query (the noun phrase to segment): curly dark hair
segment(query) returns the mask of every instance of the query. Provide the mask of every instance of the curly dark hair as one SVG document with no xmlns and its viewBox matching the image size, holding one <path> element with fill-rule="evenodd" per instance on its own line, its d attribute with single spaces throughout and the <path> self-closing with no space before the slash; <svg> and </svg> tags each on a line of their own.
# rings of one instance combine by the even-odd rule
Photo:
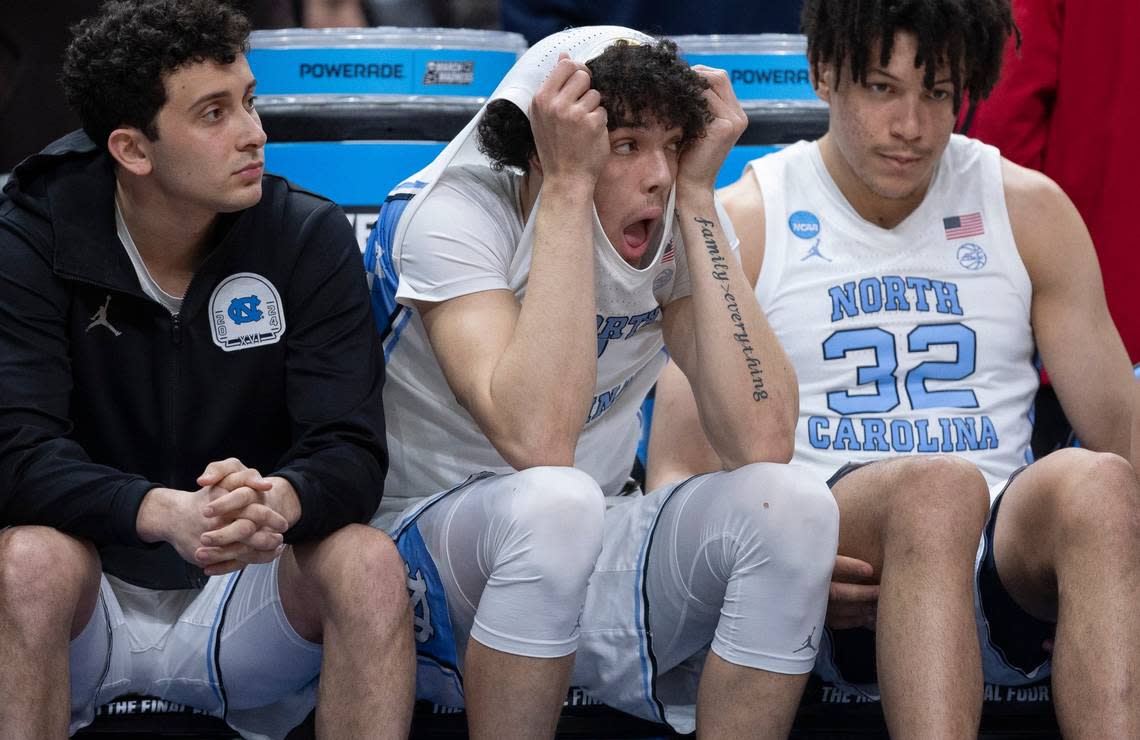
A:
<svg viewBox="0 0 1140 740">
<path fill-rule="evenodd" d="M 155 119 L 166 98 L 164 82 L 166 76 L 184 65 L 209 60 L 228 65 L 246 50 L 251 25 L 244 15 L 219 0 L 107 0 L 96 15 L 72 27 L 73 39 L 67 48 L 60 79 L 69 104 L 76 111 L 88 136 L 98 145 L 105 148 L 110 132 L 122 125 L 137 127 L 152 141 L 158 137 Z"/>
<path fill-rule="evenodd" d="M 640 127 L 651 121 L 659 123 L 668 129 L 682 128 L 682 148 L 690 141 L 704 136 L 706 125 L 713 120 L 703 93 L 709 84 L 678 56 L 676 43 L 666 39 L 650 44 L 633 44 L 621 39 L 586 64 L 591 73 L 591 86 L 601 94 L 601 105 L 607 110 L 609 130 L 626 127 Z M 528 117 L 515 105 L 505 99 L 489 104 L 478 126 L 478 147 L 492 162 L 492 167 L 498 171 L 508 166 L 525 172 L 530 158 L 537 151 Z"/>
<path fill-rule="evenodd" d="M 872 61 L 870 57 L 873 43 L 882 40 L 879 64 L 885 67 L 889 63 L 895 31 L 909 31 L 917 37 L 915 67 L 925 67 L 923 85 L 929 89 L 933 87 L 936 70 L 942 64 L 948 65 L 954 89 L 953 108 L 958 111 L 965 96 L 973 103 L 987 97 L 999 78 L 1005 43 L 1014 34 L 1020 46 L 1020 33 L 1013 20 L 1009 0 L 835 0 L 806 0 L 801 17 L 801 30 L 807 36 L 809 61 L 817 78 L 821 64 L 834 66 L 837 85 L 846 66 L 855 84 L 863 84 Z"/>
</svg>

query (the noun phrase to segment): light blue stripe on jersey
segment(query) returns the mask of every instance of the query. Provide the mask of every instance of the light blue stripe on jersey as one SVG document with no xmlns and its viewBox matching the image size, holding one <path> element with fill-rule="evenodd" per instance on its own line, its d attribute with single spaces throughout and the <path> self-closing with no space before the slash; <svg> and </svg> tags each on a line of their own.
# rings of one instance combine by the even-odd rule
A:
<svg viewBox="0 0 1140 740">
<path fill-rule="evenodd" d="M 364 254 L 364 263 L 369 283 L 369 290 L 374 316 L 384 349 L 385 363 L 389 360 L 396 343 L 411 316 L 410 310 L 398 304 L 396 297 L 399 279 L 392 257 L 392 250 L 398 225 L 410 200 L 428 184 L 418 180 L 402 182 L 388 195 L 381 207 L 377 221 L 369 235 Z"/>
<path fill-rule="evenodd" d="M 648 562 L 653 539 L 663 511 L 675 494 L 703 476 L 696 475 L 675 484 L 663 497 L 655 511 L 640 548 L 637 566 L 637 576 L 634 592 L 634 610 L 635 624 L 641 628 L 637 630 L 638 638 L 638 650 L 643 682 L 642 687 L 644 698 L 650 710 L 650 717 L 655 717 L 658 722 L 668 723 L 665 706 L 657 696 L 654 684 L 656 680 L 657 665 L 651 654 L 651 637 L 647 611 L 649 607 L 645 581 L 647 576 Z"/>
<path fill-rule="evenodd" d="M 224 591 L 218 605 L 211 629 L 206 652 L 207 674 L 210 685 L 221 706 L 221 710 L 224 714 L 226 709 L 224 700 L 215 670 L 215 658 L 218 654 L 217 643 L 220 638 L 219 630 L 221 622 L 221 618 L 241 571 L 236 571 L 230 575 Z"/>
<path fill-rule="evenodd" d="M 382 205 L 377 221 L 369 235 L 366 245 L 364 256 L 365 269 L 369 277 L 371 299 L 378 331 L 383 335 L 388 331 L 399 309 L 395 298 L 398 285 L 398 278 L 391 257 L 392 243 L 398 223 L 411 197 L 390 195 Z"/>
<path fill-rule="evenodd" d="M 1028 421 L 1032 430 L 1036 424 L 1037 413 L 1036 406 L 1036 399 L 1029 406 L 1027 413 Z M 1029 442 L 1024 452 L 1024 459 L 1027 464 L 1031 464 L 1034 460 L 1035 456 L 1032 447 L 1032 441 L 1033 435 L 1031 430 Z M 1042 364 L 1039 353 L 1035 353 L 1032 363 L 1039 376 L 1042 369 Z"/>
<path fill-rule="evenodd" d="M 634 609 L 635 623 L 641 627 L 638 631 L 638 647 L 642 673 L 644 698 L 650 709 L 651 715 L 663 723 L 667 722 L 664 707 L 655 694 L 656 664 L 651 655 L 650 630 L 648 619 L 648 596 L 645 582 L 647 575 L 649 556 L 653 538 L 663 510 L 677 491 L 685 487 L 694 478 L 690 478 L 677 484 L 665 495 L 654 513 L 641 547 L 638 562 Z"/>
<path fill-rule="evenodd" d="M 643 613 L 643 605 L 648 548 L 648 542 L 656 526 L 650 526 L 647 532 L 646 539 L 641 548 L 641 554 L 639 558 L 637 579 L 634 591 L 634 607 L 635 623 L 643 627 L 639 632 L 638 649 L 642 672 L 644 698 L 652 713 L 657 715 L 658 711 L 657 703 L 654 698 L 652 685 L 653 671 L 648 658 L 648 646 L 644 636 L 648 630 L 647 618 Z M 656 525 L 656 516 L 652 524 Z"/>
<path fill-rule="evenodd" d="M 400 307 L 397 318 L 393 321 L 391 334 L 383 340 L 384 359 L 386 364 L 389 362 L 392 353 L 398 340 L 411 317 L 412 313 L 411 309 L 404 307 Z"/>
</svg>

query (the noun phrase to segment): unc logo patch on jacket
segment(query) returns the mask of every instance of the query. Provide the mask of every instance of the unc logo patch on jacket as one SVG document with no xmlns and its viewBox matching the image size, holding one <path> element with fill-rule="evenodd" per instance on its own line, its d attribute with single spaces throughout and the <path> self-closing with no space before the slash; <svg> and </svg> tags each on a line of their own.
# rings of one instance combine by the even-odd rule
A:
<svg viewBox="0 0 1140 740">
<path fill-rule="evenodd" d="M 285 320 L 281 298 L 276 288 L 267 278 L 254 273 L 245 272 L 234 274 L 220 281 L 210 298 L 210 318 L 214 343 L 224 351 L 229 352 L 278 342 L 285 331 Z"/>
</svg>

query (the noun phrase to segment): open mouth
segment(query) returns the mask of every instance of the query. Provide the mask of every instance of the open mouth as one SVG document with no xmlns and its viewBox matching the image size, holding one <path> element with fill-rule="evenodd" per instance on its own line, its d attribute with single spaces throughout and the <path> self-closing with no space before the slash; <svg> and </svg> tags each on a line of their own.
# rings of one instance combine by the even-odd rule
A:
<svg viewBox="0 0 1140 740">
<path fill-rule="evenodd" d="M 661 206 L 647 206 L 638 211 L 631 214 L 631 218 L 623 227 L 621 233 L 621 243 L 615 245 L 626 260 L 635 266 L 641 262 L 655 237 L 660 235 L 660 226 L 664 212 Z"/>
<path fill-rule="evenodd" d="M 622 233 L 623 245 L 627 251 L 632 252 L 643 253 L 648 245 L 655 219 L 641 219 L 629 225 L 624 228 Z"/>
</svg>

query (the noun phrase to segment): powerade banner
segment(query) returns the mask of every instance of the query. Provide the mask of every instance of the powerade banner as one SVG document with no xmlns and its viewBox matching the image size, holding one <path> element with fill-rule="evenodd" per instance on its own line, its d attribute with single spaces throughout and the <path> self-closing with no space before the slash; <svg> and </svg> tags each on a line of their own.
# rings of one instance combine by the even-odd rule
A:
<svg viewBox="0 0 1140 740">
<path fill-rule="evenodd" d="M 443 149 L 447 142 L 373 141 L 343 141 L 339 142 L 291 142 L 266 144 L 266 170 L 282 176 L 307 189 L 325 196 L 347 209 L 365 208 L 375 212 L 389 191 L 401 181 L 430 163 Z M 732 149 L 720 171 L 716 186 L 723 187 L 739 178 L 747 161 L 778 150 L 779 146 L 737 146 Z"/>
<path fill-rule="evenodd" d="M 684 58 L 691 64 L 701 64 L 725 70 L 739 100 L 817 100 L 810 83 L 808 59 L 802 54 L 736 54 L 714 53 L 684 53 Z"/>
<path fill-rule="evenodd" d="M 258 82 L 258 95 L 352 95 L 375 94 L 467 96 L 487 97 L 518 58 L 513 51 L 445 49 L 351 48 L 253 48 L 248 55 L 249 64 Z"/>
</svg>

